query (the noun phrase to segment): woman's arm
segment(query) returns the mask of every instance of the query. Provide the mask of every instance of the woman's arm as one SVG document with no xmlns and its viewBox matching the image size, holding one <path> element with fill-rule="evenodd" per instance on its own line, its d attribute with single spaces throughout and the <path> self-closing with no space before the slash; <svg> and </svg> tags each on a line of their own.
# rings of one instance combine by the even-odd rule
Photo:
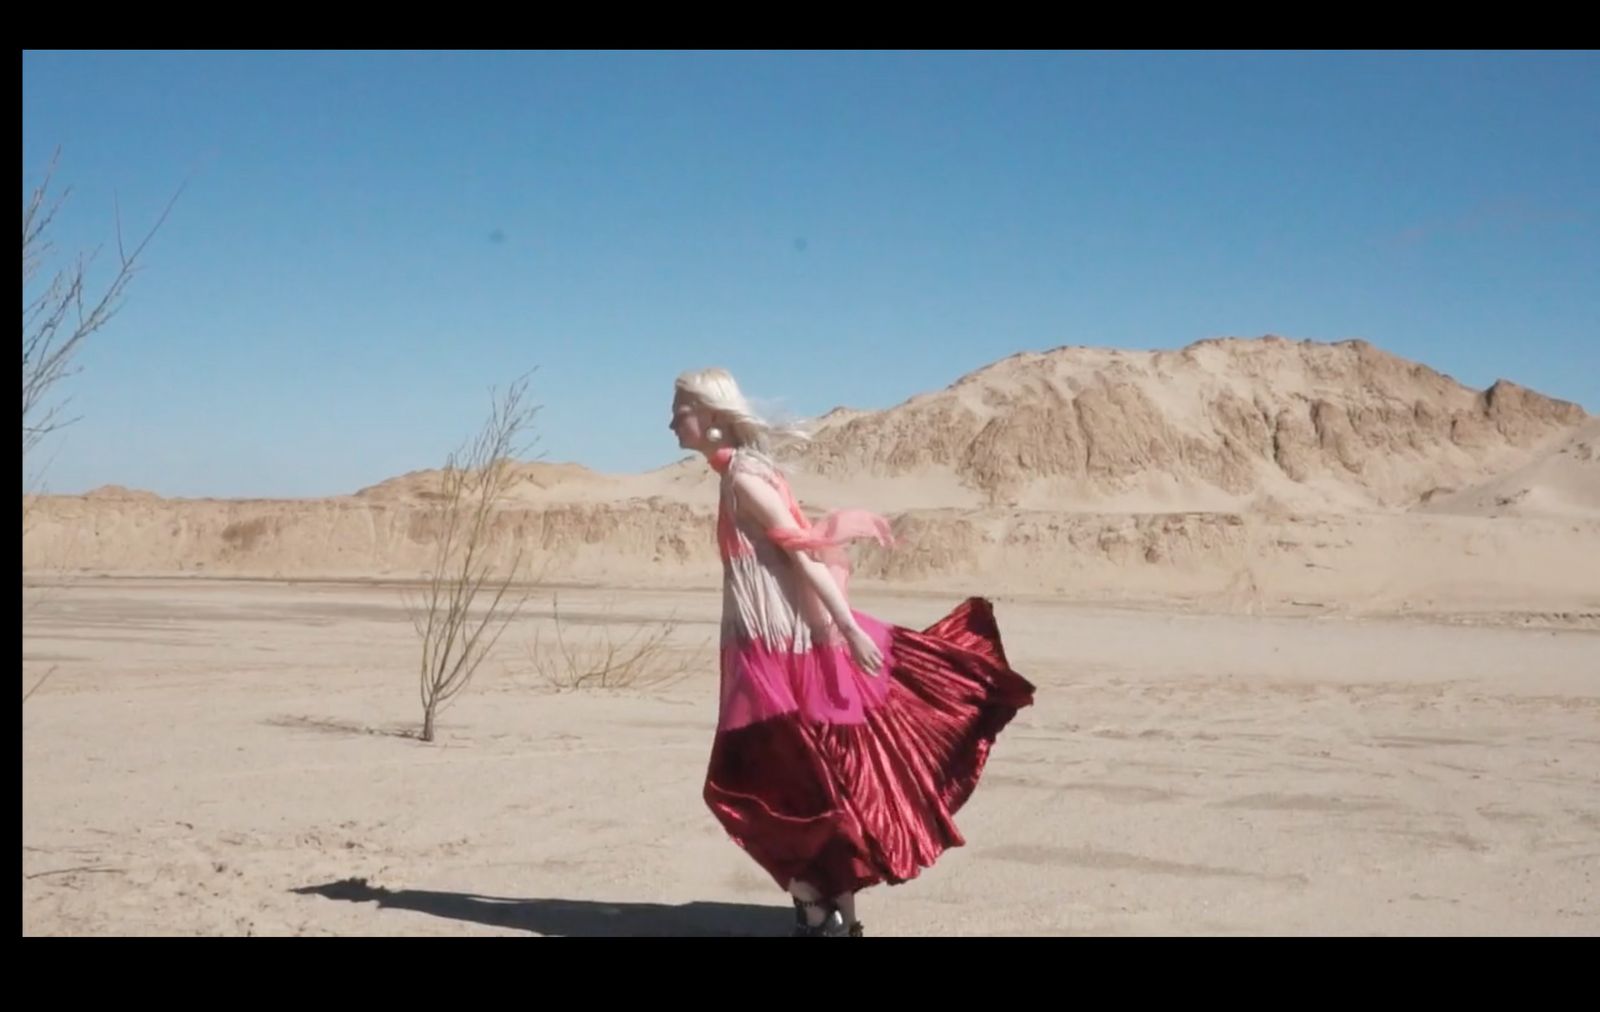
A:
<svg viewBox="0 0 1600 1012">
<path fill-rule="evenodd" d="M 881 653 L 857 622 L 841 590 L 828 568 L 804 550 L 788 553 L 807 583 L 816 593 L 849 645 L 857 664 L 870 674 L 877 674 L 882 662 Z M 734 475 L 733 482 L 737 508 L 741 514 L 764 530 L 799 530 L 798 525 L 775 488 L 757 476 L 746 473 Z"/>
</svg>

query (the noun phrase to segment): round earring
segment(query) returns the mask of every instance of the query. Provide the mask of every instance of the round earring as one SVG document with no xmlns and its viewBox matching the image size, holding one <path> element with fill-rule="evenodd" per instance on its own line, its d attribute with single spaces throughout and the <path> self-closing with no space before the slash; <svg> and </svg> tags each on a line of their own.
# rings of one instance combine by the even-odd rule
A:
<svg viewBox="0 0 1600 1012">
<path fill-rule="evenodd" d="M 724 437 L 721 429 L 716 427 L 711 427 L 706 431 L 706 435 L 709 441 L 715 443 L 720 443 Z"/>
</svg>

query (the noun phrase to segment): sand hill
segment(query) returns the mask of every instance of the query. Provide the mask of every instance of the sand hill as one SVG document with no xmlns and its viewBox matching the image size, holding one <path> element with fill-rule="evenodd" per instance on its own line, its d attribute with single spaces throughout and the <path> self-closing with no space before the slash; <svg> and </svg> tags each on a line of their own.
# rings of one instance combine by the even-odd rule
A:
<svg viewBox="0 0 1600 1012">
<path fill-rule="evenodd" d="M 1208 340 L 1171 353 L 1072 348 L 1014 356 L 963 378 L 944 391 L 917 397 L 892 410 L 861 415 L 825 427 L 801 456 L 808 470 L 848 480 L 860 475 L 951 477 L 976 500 L 1028 508 L 1133 512 L 1246 509 L 1272 501 L 1302 510 L 1341 512 L 1411 506 L 1431 491 L 1485 480 L 1522 460 L 1524 453 L 1584 422 L 1584 410 L 1503 381 L 1477 392 L 1429 368 L 1356 341 L 1329 345 L 1270 337 L 1259 340 Z"/>
</svg>

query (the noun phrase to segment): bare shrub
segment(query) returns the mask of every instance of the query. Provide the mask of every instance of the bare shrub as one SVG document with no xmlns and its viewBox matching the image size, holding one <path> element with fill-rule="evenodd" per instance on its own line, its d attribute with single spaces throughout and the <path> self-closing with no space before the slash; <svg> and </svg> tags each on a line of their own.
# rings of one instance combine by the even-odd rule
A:
<svg viewBox="0 0 1600 1012">
<path fill-rule="evenodd" d="M 657 688 L 676 683 L 691 674 L 702 663 L 705 644 L 688 653 L 673 649 L 671 642 L 680 625 L 675 616 L 653 623 L 625 623 L 611 619 L 609 605 L 606 614 L 592 623 L 585 623 L 593 633 L 578 632 L 562 617 L 558 598 L 553 599 L 553 630 L 547 635 L 540 631 L 525 649 L 531 670 L 546 685 L 561 691 L 594 689 Z M 624 624 L 632 625 L 631 631 L 619 635 L 617 627 Z"/>
<path fill-rule="evenodd" d="M 514 476 L 515 459 L 526 449 L 523 441 L 539 408 L 525 403 L 527 376 L 516 380 L 503 395 L 493 393 L 490 416 L 474 440 L 451 454 L 442 468 L 439 496 L 430 502 L 431 526 L 437 537 L 435 553 L 418 599 L 407 599 L 407 606 L 422 642 L 419 669 L 419 693 L 423 710 L 422 741 L 433 742 L 438 714 L 462 692 L 528 598 L 528 591 L 513 589 L 526 555 L 521 544 L 512 545 L 508 559 L 490 550 L 495 508 Z"/>
</svg>

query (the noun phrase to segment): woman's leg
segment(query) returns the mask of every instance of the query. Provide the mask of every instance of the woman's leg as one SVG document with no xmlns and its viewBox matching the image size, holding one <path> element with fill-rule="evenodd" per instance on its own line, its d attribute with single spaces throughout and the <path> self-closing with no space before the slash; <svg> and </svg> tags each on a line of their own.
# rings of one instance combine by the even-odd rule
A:
<svg viewBox="0 0 1600 1012">
<path fill-rule="evenodd" d="M 813 927 L 822 926 L 828 912 L 828 906 L 823 903 L 821 893 L 812 886 L 797 879 L 791 882 L 789 891 L 797 903 L 807 925 Z"/>
</svg>

